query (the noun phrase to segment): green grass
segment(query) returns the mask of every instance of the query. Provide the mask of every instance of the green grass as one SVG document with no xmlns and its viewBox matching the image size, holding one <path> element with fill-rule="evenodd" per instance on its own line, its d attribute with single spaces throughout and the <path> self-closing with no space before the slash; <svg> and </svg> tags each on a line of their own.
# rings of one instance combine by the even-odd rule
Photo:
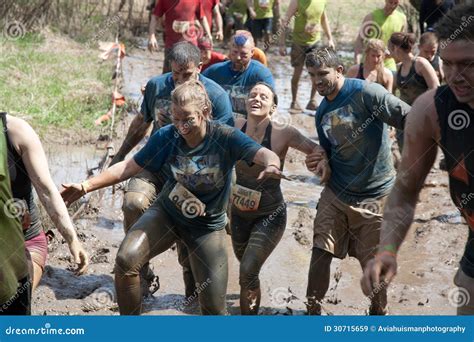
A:
<svg viewBox="0 0 474 342">
<path fill-rule="evenodd" d="M 94 120 L 101 115 L 106 113 L 110 107 L 112 87 L 111 75 L 113 62 L 109 61 L 101 63 L 98 58 L 98 50 L 88 50 L 82 45 L 56 34 L 49 33 L 45 35 L 35 34 L 28 34 L 21 39 L 14 41 L 0 37 L 0 105 L 0 109 L 21 117 L 25 117 L 33 126 L 41 131 L 46 130 L 50 133 L 55 128 L 75 130 L 91 130 L 94 126 Z"/>
</svg>

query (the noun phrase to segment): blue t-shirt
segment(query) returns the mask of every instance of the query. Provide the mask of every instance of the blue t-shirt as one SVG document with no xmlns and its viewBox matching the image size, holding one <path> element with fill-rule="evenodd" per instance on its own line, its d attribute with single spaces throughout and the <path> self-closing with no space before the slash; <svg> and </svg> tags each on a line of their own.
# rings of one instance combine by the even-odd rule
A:
<svg viewBox="0 0 474 342">
<path fill-rule="evenodd" d="M 394 182 L 395 176 L 391 152 L 391 142 L 389 136 L 387 124 L 403 130 L 406 115 L 410 110 L 410 106 L 395 96 L 388 92 L 381 85 L 357 79 L 345 79 L 344 84 L 334 100 L 330 101 L 324 98 L 316 114 L 316 126 L 321 145 L 327 152 L 332 173 L 328 185 L 344 203 L 357 204 L 368 198 L 376 198 L 386 195 L 390 190 Z"/>
<path fill-rule="evenodd" d="M 167 125 L 171 123 L 171 92 L 176 88 L 172 76 L 172 72 L 157 76 L 149 80 L 146 86 L 144 97 L 141 107 L 141 113 L 143 114 L 145 122 L 154 122 L 154 130 Z M 212 115 L 213 119 L 219 122 L 233 126 L 234 122 L 232 112 L 232 107 L 229 99 L 224 89 L 212 80 L 199 74 L 199 79 L 205 87 L 212 105 Z"/>
<path fill-rule="evenodd" d="M 271 71 L 258 61 L 251 60 L 250 65 L 242 72 L 232 70 L 232 61 L 227 61 L 215 64 L 206 69 L 202 74 L 215 81 L 225 89 L 231 98 L 232 108 L 235 114 L 239 114 L 247 116 L 246 105 L 246 101 L 250 90 L 257 82 L 264 82 L 270 85 L 274 88 L 275 86 L 274 80 Z"/>
<path fill-rule="evenodd" d="M 232 127 L 214 122 L 208 122 L 207 127 L 207 133 L 202 143 L 193 149 L 189 147 L 173 125 L 169 125 L 157 130 L 145 146 L 133 157 L 136 163 L 150 172 L 157 173 L 165 166 L 171 173 L 157 199 L 167 213 L 174 219 L 175 223 L 183 227 L 216 230 L 224 228 L 226 221 L 226 210 L 229 200 L 231 187 L 232 170 L 237 160 L 244 160 L 251 163 L 261 146 L 239 130 Z M 205 216 L 187 217 L 178 206 L 169 199 L 169 194 L 178 182 L 206 205 Z"/>
</svg>

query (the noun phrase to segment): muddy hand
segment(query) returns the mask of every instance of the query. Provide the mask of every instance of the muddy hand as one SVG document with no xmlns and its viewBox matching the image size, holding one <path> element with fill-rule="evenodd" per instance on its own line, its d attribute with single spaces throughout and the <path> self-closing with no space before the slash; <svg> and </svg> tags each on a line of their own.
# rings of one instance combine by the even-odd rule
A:
<svg viewBox="0 0 474 342">
<path fill-rule="evenodd" d="M 87 254 L 79 240 L 76 239 L 69 244 L 69 247 L 72 257 L 73 255 L 74 261 L 77 265 L 75 272 L 76 275 L 81 275 L 85 273 L 88 267 L 89 261 L 88 254 Z"/>
<path fill-rule="evenodd" d="M 326 183 L 329 179 L 331 174 L 331 169 L 327 160 L 326 159 L 322 159 L 317 165 L 314 173 L 320 177 L 320 183 L 322 184 Z"/>
<path fill-rule="evenodd" d="M 381 286 L 387 286 L 391 282 L 397 271 L 397 262 L 395 256 L 384 252 L 378 254 L 372 259 L 368 262 L 364 270 L 364 274 L 361 280 L 361 288 L 365 295 L 370 296 L 374 290 L 380 288 L 382 282 L 385 284 Z"/>
<path fill-rule="evenodd" d="M 62 184 L 63 189 L 60 193 L 63 199 L 63 200 L 68 207 L 73 203 L 83 196 L 85 194 L 81 185 L 82 184 L 75 183 L 71 183 L 69 184 Z"/>
<path fill-rule="evenodd" d="M 314 172 L 316 172 L 319 162 L 324 159 L 327 158 L 325 153 L 324 150 L 317 148 L 319 149 L 316 149 L 311 153 L 306 156 L 305 162 L 307 167 L 309 171 Z"/>
<path fill-rule="evenodd" d="M 148 41 L 148 50 L 151 52 L 158 51 L 158 44 L 155 36 L 151 36 Z"/>
<path fill-rule="evenodd" d="M 257 180 L 261 180 L 267 178 L 273 178 L 280 179 L 284 177 L 282 173 L 277 167 L 273 165 L 269 165 L 261 172 L 260 173 L 257 179 Z"/>
</svg>

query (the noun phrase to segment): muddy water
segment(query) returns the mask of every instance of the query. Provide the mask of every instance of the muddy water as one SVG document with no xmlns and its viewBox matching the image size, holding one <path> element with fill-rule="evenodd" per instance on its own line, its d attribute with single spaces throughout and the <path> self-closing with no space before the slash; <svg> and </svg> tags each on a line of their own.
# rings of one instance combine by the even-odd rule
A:
<svg viewBox="0 0 474 342">
<path fill-rule="evenodd" d="M 414 224 L 400 253 L 399 274 L 389 290 L 390 311 L 394 314 L 455 314 L 455 309 L 450 303 L 449 298 L 454 288 L 451 281 L 465 241 L 467 229 L 459 221 L 447 193 L 445 174 L 435 167 L 428 179 L 428 183 L 434 184 L 423 191 Z M 62 244 L 54 244 L 46 273 L 41 285 L 34 295 L 35 314 L 116 314 L 113 299 L 103 295 L 113 290 L 113 260 L 122 237 L 121 190 L 113 194 L 108 189 L 104 196 L 103 204 L 92 217 L 80 220 L 77 226 L 93 259 L 88 274 L 79 278 L 64 270 L 67 265 L 67 248 Z M 308 270 L 311 252 L 312 228 L 316 205 L 322 189 L 317 178 L 304 167 L 304 155 L 296 151 L 289 151 L 284 168 L 293 181 L 283 181 L 282 185 L 288 207 L 288 223 L 284 236 L 262 269 L 260 277 L 262 292 L 261 314 L 303 314 Z M 170 250 L 153 259 L 152 264 L 161 281 L 161 288 L 155 295 L 145 301 L 144 314 L 198 314 L 196 303 L 189 306 L 184 305 L 184 290 L 180 268 L 177 261 L 176 251 Z M 323 306 L 325 314 L 342 314 L 361 315 L 367 308 L 367 303 L 360 289 L 359 282 L 361 273 L 359 263 L 351 257 L 344 260 L 334 260 L 331 269 L 331 284 Z M 86 167 L 94 167 L 104 152 L 88 146 L 80 148 L 47 147 L 47 151 L 54 179 L 57 185 L 64 181 L 78 181 L 84 179 Z M 141 97 L 139 89 L 162 66 L 162 54 L 153 55 L 145 51 L 141 49 L 129 50 L 123 66 L 125 76 L 122 94 L 139 102 Z M 291 101 L 290 88 L 291 69 L 288 57 L 282 58 L 269 55 L 270 64 L 276 80 L 280 111 L 287 112 Z M 238 314 L 239 287 L 238 282 L 238 263 L 234 256 L 229 239 L 228 244 L 229 264 L 228 307 L 230 314 Z M 316 139 L 313 113 L 306 113 L 291 116 L 291 122 L 307 136 Z M 300 84 L 299 101 L 302 106 L 306 105 L 310 92 L 310 81 L 305 71 Z M 92 311 L 82 309 L 85 303 L 92 300 L 99 308 Z M 436 219 L 440 214 L 455 213 L 446 219 Z"/>
</svg>

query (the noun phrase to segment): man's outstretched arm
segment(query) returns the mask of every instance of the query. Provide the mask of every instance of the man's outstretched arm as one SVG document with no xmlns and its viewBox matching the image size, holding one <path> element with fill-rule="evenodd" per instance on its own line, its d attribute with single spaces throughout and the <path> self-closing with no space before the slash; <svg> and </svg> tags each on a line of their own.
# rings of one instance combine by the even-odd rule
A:
<svg viewBox="0 0 474 342">
<path fill-rule="evenodd" d="M 406 236 L 414 217 L 417 200 L 426 178 L 435 160 L 437 152 L 437 142 L 440 134 L 436 111 L 434 104 L 434 98 L 435 90 L 425 93 L 416 100 L 407 118 L 404 137 L 405 141 L 402 158 L 401 165 L 398 171 L 396 182 L 388 198 L 384 211 L 384 216 L 381 231 L 381 240 L 377 256 L 369 262 L 365 269 L 361 284 L 364 294 L 369 295 L 379 286 L 382 281 L 388 284 L 396 273 L 397 269 L 396 259 L 398 250 Z"/>
</svg>

